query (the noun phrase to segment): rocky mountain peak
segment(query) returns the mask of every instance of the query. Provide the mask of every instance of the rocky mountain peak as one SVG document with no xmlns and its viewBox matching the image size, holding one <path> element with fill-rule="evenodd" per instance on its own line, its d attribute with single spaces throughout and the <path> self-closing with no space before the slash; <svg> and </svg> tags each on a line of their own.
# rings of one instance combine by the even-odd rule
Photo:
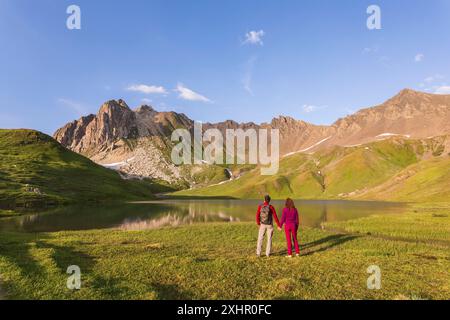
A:
<svg viewBox="0 0 450 320">
<path fill-rule="evenodd" d="M 275 117 L 277 118 L 272 119 L 271 124 L 272 127 L 275 127 L 280 128 L 282 127 L 305 126 L 309 124 L 304 121 L 295 119 L 292 117 L 279 115 L 281 116 Z"/>
<path fill-rule="evenodd" d="M 410 89 L 403 89 L 396 95 L 384 103 L 386 105 L 404 106 L 407 105 L 418 105 L 424 102 L 428 102 L 433 99 L 435 95 L 417 91 Z"/>
<path fill-rule="evenodd" d="M 126 112 L 131 110 L 126 103 L 126 102 L 121 99 L 117 100 L 110 100 L 104 103 L 100 108 L 97 114 L 98 115 L 106 113 L 109 114 Z"/>
</svg>

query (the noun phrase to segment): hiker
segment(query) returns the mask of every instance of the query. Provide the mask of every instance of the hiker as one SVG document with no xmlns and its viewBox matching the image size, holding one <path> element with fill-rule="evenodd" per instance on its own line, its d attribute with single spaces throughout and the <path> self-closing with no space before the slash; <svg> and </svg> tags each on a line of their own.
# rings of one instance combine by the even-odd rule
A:
<svg viewBox="0 0 450 320">
<path fill-rule="evenodd" d="M 281 227 L 285 224 L 285 232 L 287 244 L 288 253 L 287 257 L 292 258 L 292 240 L 293 238 L 295 248 L 296 256 L 300 255 L 298 242 L 297 238 L 297 234 L 299 223 L 299 218 L 298 211 L 295 206 L 293 200 L 287 197 L 285 204 L 285 208 L 283 209 L 281 221 Z"/>
<path fill-rule="evenodd" d="M 258 206 L 258 209 L 256 215 L 256 222 L 259 227 L 259 230 L 257 246 L 257 253 L 258 258 L 261 254 L 263 238 L 267 231 L 267 237 L 266 256 L 269 257 L 271 253 L 272 242 L 273 230 L 273 221 L 274 219 L 280 231 L 281 229 L 278 218 L 276 214 L 275 208 L 270 204 L 271 199 L 269 195 L 264 196 L 264 203 Z"/>
</svg>

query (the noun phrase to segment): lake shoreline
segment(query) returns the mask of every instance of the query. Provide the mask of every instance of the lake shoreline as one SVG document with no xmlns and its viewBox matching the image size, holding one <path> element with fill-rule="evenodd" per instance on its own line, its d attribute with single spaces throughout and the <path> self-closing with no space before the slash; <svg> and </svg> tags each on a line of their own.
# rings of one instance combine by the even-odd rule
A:
<svg viewBox="0 0 450 320">
<path fill-rule="evenodd" d="M 0 231 L 45 232 L 67 231 L 116 228 L 128 230 L 133 229 L 140 230 L 197 223 L 216 222 L 236 222 L 255 221 L 256 208 L 263 202 L 261 200 L 237 199 L 165 199 L 141 201 L 134 201 L 120 204 L 116 202 L 108 204 L 58 207 L 43 211 L 33 211 L 25 215 L 0 219 Z M 322 222 L 347 220 L 375 214 L 392 214 L 404 212 L 408 205 L 404 203 L 377 201 L 321 200 L 294 200 L 300 213 L 300 225 L 320 228 Z M 275 208 L 280 219 L 285 200 L 273 200 L 271 203 Z"/>
</svg>

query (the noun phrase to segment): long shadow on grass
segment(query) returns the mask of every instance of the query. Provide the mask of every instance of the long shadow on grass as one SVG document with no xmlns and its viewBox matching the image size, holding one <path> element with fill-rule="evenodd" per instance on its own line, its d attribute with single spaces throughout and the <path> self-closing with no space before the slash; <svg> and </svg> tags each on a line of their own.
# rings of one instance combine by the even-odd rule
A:
<svg viewBox="0 0 450 320">
<path fill-rule="evenodd" d="M 58 286 L 65 288 L 66 284 L 65 279 L 69 276 L 66 272 L 68 267 L 72 265 L 78 265 L 83 273 L 87 273 L 91 271 L 95 262 L 92 257 L 79 251 L 74 246 L 60 246 L 50 243 L 51 237 L 44 234 L 35 235 L 25 234 L 10 234 L 11 239 L 7 238 L 8 234 L 4 237 L 0 237 L 0 255 L 18 268 L 23 278 L 30 279 L 46 279 L 50 277 L 52 273 L 55 275 L 55 271 L 47 268 L 42 265 L 43 261 L 39 256 L 35 256 L 31 253 L 31 249 L 42 252 L 46 250 L 50 250 L 50 255 L 58 270 L 56 272 L 62 275 L 61 282 Z M 33 298 L 32 294 L 28 292 L 24 292 L 14 281 L 9 281 L 4 283 L 9 296 L 13 297 L 28 298 Z M 40 288 L 32 288 L 29 289 L 38 292 Z"/>
<path fill-rule="evenodd" d="M 60 246 L 52 244 L 47 242 L 41 241 L 37 241 L 35 246 L 39 249 L 51 249 L 53 253 L 52 254 L 52 258 L 58 268 L 62 273 L 66 273 L 68 267 L 72 265 L 78 265 L 83 273 L 87 273 L 91 271 L 95 262 L 92 257 L 78 250 L 73 246 Z"/>
<path fill-rule="evenodd" d="M 76 265 L 79 266 L 82 274 L 89 274 L 93 271 L 95 264 L 95 259 L 86 253 L 80 251 L 74 246 L 59 246 L 45 242 L 38 242 L 38 247 L 53 249 L 52 257 L 58 267 L 62 273 L 66 273 L 67 268 L 72 265 Z M 119 280 L 112 277 L 108 277 L 108 275 L 98 276 L 100 275 L 93 276 L 91 280 L 89 280 L 87 286 L 91 289 L 98 292 L 103 298 L 110 299 L 116 299 L 122 296 L 127 296 L 129 290 L 121 284 Z M 80 244 L 82 247 L 84 244 Z M 85 282 L 84 286 L 86 286 Z"/>
<path fill-rule="evenodd" d="M 337 246 L 341 245 L 347 242 L 358 238 L 358 236 L 342 234 L 335 234 L 337 235 L 332 235 L 304 244 L 300 244 L 300 252 L 301 256 L 308 256 L 317 253 L 325 251 Z M 274 255 L 285 255 L 287 251 L 283 250 L 278 252 L 274 253 Z"/>
<path fill-rule="evenodd" d="M 332 248 L 353 240 L 359 237 L 358 236 L 341 234 L 331 235 L 324 238 L 319 239 L 312 242 L 301 245 L 301 256 L 307 256 L 328 250 Z"/>
<path fill-rule="evenodd" d="M 0 255 L 5 258 L 10 263 L 16 266 L 20 269 L 21 274 L 25 277 L 32 275 L 33 276 L 41 277 L 45 275 L 45 270 L 30 253 L 33 245 L 34 238 L 28 235 L 11 236 L 11 240 L 7 239 L 8 234 L 4 234 L 5 237 L 0 239 Z M 4 287 L 7 289 L 8 293 L 15 288 L 14 282 L 10 281 L 4 281 Z"/>
</svg>

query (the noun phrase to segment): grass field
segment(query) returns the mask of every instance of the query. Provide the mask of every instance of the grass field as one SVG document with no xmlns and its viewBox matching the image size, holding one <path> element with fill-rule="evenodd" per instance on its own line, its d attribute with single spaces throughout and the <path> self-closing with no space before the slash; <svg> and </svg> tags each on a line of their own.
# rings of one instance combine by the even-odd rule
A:
<svg viewBox="0 0 450 320">
<path fill-rule="evenodd" d="M 7 298 L 42 299 L 450 299 L 450 241 L 448 237 L 450 224 L 448 217 L 450 204 L 414 206 L 408 213 L 386 217 L 373 217 L 325 226 L 330 229 L 337 228 L 347 232 L 336 233 L 331 231 L 305 228 L 300 229 L 301 257 L 285 258 L 285 234 L 275 231 L 273 256 L 257 258 L 255 252 L 257 229 L 253 223 L 215 223 L 142 231 L 105 230 L 33 234 L 0 233 L 0 268 L 3 289 L 7 292 Z M 68 265 L 79 265 L 82 272 L 82 286 L 80 291 L 70 291 L 66 287 Z M 382 285 L 381 290 L 368 290 L 366 284 L 368 276 L 367 269 L 371 264 L 381 267 Z"/>
<path fill-rule="evenodd" d="M 392 239 L 408 241 L 420 241 L 430 243 L 450 244 L 450 205 L 445 204 L 436 204 L 429 206 L 419 205 L 415 205 L 407 215 L 376 215 L 348 221 L 342 222 L 326 223 L 327 228 L 347 233 L 368 234 L 375 236 Z"/>
</svg>

